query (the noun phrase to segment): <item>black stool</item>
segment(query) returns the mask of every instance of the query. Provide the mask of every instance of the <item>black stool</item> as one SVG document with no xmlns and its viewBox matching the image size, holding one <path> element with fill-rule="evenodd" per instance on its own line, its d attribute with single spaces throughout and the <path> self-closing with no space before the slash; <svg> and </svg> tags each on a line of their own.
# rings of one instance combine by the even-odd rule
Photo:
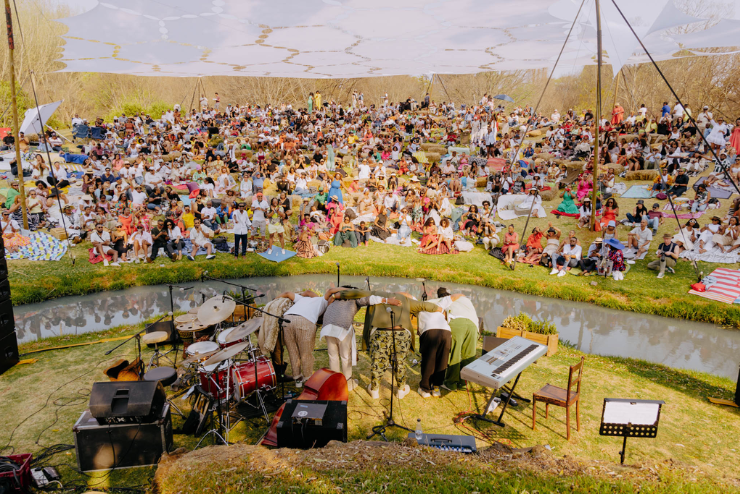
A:
<svg viewBox="0 0 740 494">
<path fill-rule="evenodd" d="M 170 387 L 178 378 L 176 370 L 170 367 L 155 367 L 144 374 L 144 381 L 160 381 L 164 387 Z M 175 403 L 168 399 L 167 400 L 170 405 L 181 417 L 185 418 L 183 413 Z"/>
</svg>

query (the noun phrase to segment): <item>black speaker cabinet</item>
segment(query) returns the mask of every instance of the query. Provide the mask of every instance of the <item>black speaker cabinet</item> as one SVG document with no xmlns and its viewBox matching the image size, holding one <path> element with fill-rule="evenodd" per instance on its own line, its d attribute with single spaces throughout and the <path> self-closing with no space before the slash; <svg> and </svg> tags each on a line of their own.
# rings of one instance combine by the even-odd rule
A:
<svg viewBox="0 0 740 494">
<path fill-rule="evenodd" d="M 173 450 L 173 432 L 169 404 L 165 404 L 156 421 L 147 423 L 108 424 L 100 425 L 87 409 L 75 424 L 73 428 L 76 455 L 79 469 L 86 472 L 91 471 L 156 465 L 162 454 Z"/>
<path fill-rule="evenodd" d="M 734 400 L 737 405 L 740 406 L 740 372 L 739 370 L 738 380 L 736 386 L 735 396 L 735 400 Z"/>
<path fill-rule="evenodd" d="M 149 422 L 157 420 L 161 411 L 164 407 L 166 402 L 166 393 L 161 382 L 157 381 L 117 381 L 115 382 L 97 382 L 93 384 L 90 396 L 89 408 L 91 415 L 101 423 L 133 423 L 142 421 Z"/>
<path fill-rule="evenodd" d="M 285 404 L 280 420 L 277 425 L 277 441 L 278 447 L 300 448 L 304 449 L 316 447 L 322 447 L 332 440 L 347 442 L 347 401 L 316 401 L 288 400 Z M 313 410 L 320 410 L 316 415 Z"/>
<path fill-rule="evenodd" d="M 14 318 L 12 303 L 10 299 L 0 302 L 0 338 L 6 337 L 15 331 Z"/>
<path fill-rule="evenodd" d="M 15 365 L 19 362 L 19 353 L 16 333 L 12 332 L 4 337 L 0 337 L 0 375 Z"/>
<path fill-rule="evenodd" d="M 3 257 L 4 258 L 0 258 L 0 280 L 4 280 L 8 278 L 8 271 L 7 260 Z"/>
</svg>

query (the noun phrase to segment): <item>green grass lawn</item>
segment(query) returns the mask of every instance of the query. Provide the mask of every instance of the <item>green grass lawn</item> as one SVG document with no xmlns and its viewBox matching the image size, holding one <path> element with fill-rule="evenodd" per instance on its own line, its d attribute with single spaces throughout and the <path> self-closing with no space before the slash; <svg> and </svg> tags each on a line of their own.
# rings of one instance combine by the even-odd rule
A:
<svg viewBox="0 0 740 494">
<path fill-rule="evenodd" d="M 647 492 L 720 492 L 711 488 L 712 482 L 731 483 L 737 481 L 738 446 L 737 438 L 740 433 L 740 410 L 709 404 L 707 397 L 731 398 L 735 385 L 734 381 L 701 373 L 676 370 L 642 361 L 586 355 L 580 432 L 573 430 L 570 442 L 565 439 L 565 410 L 552 407 L 549 420 L 544 419 L 544 408 L 539 406 L 536 432 L 531 429 L 531 406 L 524 404 L 507 412 L 505 430 L 490 424 L 467 421 L 461 425 L 453 421 L 460 412 L 484 406 L 489 395 L 485 389 L 473 384 L 465 391 L 444 394 L 441 399 L 423 399 L 415 392 L 420 378 L 418 366 L 412 366 L 413 355 L 407 361 L 412 392 L 393 409 L 397 422 L 413 427 L 419 417 L 426 432 L 476 435 L 479 449 L 497 441 L 514 448 L 549 444 L 554 457 L 616 469 L 621 440 L 597 435 L 604 397 L 618 397 L 665 400 L 657 439 L 636 439 L 629 441 L 627 462 L 633 469 L 668 468 L 661 481 L 646 484 Z M 118 342 L 106 343 L 27 355 L 39 361 L 16 367 L 0 377 L 0 416 L 6 417 L 0 436 L 0 447 L 10 444 L 16 452 L 39 452 L 41 448 L 59 443 L 73 444 L 72 426 L 86 406 L 92 382 L 103 380 L 102 370 L 114 359 L 133 356 L 133 344 L 128 344 L 107 358 L 104 353 Z M 507 484 L 518 488 L 504 492 L 563 491 L 573 484 L 576 492 L 608 492 L 611 485 L 618 492 L 630 492 L 634 485 L 624 479 L 590 477 L 591 470 L 585 468 L 580 472 L 522 474 L 515 471 L 502 474 Z M 369 359 L 361 352 L 355 373 L 362 386 L 349 394 L 349 440 L 364 439 L 372 427 L 381 423 L 389 407 L 388 382 L 383 385 L 380 402 L 373 402 L 364 388 L 369 382 Z M 567 366 L 575 363 L 583 354 L 561 344 L 556 356 L 541 359 L 524 373 L 517 391 L 526 397 L 546 383 L 564 386 L 567 380 Z M 74 451 L 56 455 L 50 463 L 59 466 L 66 482 L 84 482 L 93 488 L 147 484 L 154 472 L 153 468 L 123 470 L 89 479 L 74 472 Z M 319 476 L 313 475 L 308 467 L 297 467 L 296 472 L 336 481 L 336 486 L 349 491 L 380 492 L 409 473 L 400 468 L 386 481 L 366 469 L 343 475 L 325 471 Z M 256 490 L 269 489 L 278 492 L 329 492 L 335 484 L 296 483 L 293 473 L 283 472 L 274 476 L 248 477 Z M 93 334 L 52 338 L 22 345 L 22 352 L 130 334 L 134 326 Z M 439 467 L 446 475 L 461 475 L 460 489 L 447 492 L 490 492 L 496 477 L 481 479 L 473 474 L 486 465 L 471 465 L 468 473 L 456 473 L 461 466 L 452 464 Z M 240 423 L 231 435 L 230 440 L 252 445 L 266 429 L 263 419 Z M 223 491 L 214 483 L 192 483 L 193 487 L 209 485 L 212 492 L 239 491 L 237 482 L 245 479 L 224 466 Z M 424 469 L 403 492 L 418 492 L 438 474 Z M 189 436 L 175 435 L 175 446 L 192 449 L 198 439 Z M 317 343 L 317 368 L 328 364 L 324 343 Z M 160 492 L 199 492 L 176 482 Z M 391 440 L 402 441 L 406 433 L 395 430 L 388 435 Z M 669 471 L 679 469 L 689 474 L 677 477 L 671 480 Z M 181 479 L 189 479 L 199 471 L 184 472 Z M 183 421 L 175 416 L 176 429 Z M 331 469 L 333 465 L 321 465 L 322 470 Z"/>
</svg>

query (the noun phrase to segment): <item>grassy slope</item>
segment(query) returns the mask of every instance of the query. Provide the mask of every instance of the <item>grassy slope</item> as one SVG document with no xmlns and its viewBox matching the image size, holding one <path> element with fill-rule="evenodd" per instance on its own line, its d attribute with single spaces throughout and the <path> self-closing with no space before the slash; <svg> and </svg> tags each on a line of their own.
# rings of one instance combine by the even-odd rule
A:
<svg viewBox="0 0 740 494">
<path fill-rule="evenodd" d="M 545 268 L 519 265 L 515 273 L 503 267 L 497 260 L 487 255 L 480 245 L 473 252 L 454 256 L 427 256 L 419 254 L 414 249 L 372 243 L 370 247 L 353 249 L 334 248 L 325 256 L 308 260 L 295 257 L 280 264 L 267 261 L 255 254 L 248 255 L 247 260 L 234 263 L 232 258 L 220 253 L 213 262 L 207 262 L 201 256 L 195 264 L 185 260 L 174 264 L 165 258 L 151 265 L 125 265 L 119 269 L 88 264 L 87 259 L 88 242 L 70 250 L 77 261 L 73 267 L 68 258 L 56 263 L 36 263 L 28 261 L 13 261 L 10 266 L 10 279 L 14 303 L 18 305 L 69 295 L 79 295 L 106 290 L 117 290 L 132 286 L 184 282 L 198 279 L 203 270 L 208 270 L 212 276 L 231 278 L 254 276 L 281 276 L 315 273 L 335 273 L 335 261 L 342 261 L 342 272 L 349 275 L 424 277 L 436 280 L 473 284 L 536 295 L 590 303 L 611 308 L 719 324 L 740 328 L 740 309 L 734 306 L 711 301 L 686 294 L 690 285 L 697 280 L 695 270 L 685 261 L 678 263 L 676 275 L 668 275 L 661 281 L 655 280 L 655 272 L 646 269 L 646 263 L 653 259 L 652 255 L 634 265 L 624 281 L 569 276 L 558 279 L 549 276 Z M 549 220 L 566 235 L 568 230 L 576 229 L 576 219 L 550 216 L 546 219 L 533 218 L 527 229 L 537 226 L 546 228 Z M 667 218 L 653 241 L 654 249 L 664 233 L 675 233 L 676 221 Z M 599 234 L 577 229 L 577 234 L 585 248 Z M 637 200 L 618 198 L 622 215 L 634 209 Z M 723 216 L 729 207 L 729 201 L 723 201 L 720 209 L 704 215 L 699 221 L 706 224 L 713 213 Z M 715 265 L 700 263 L 700 270 L 707 274 L 717 267 L 737 268 L 737 265 Z M 521 236 L 526 218 L 518 218 L 512 222 Z M 555 209 L 562 199 L 557 198 L 544 204 L 547 211 Z M 628 228 L 619 226 L 619 238 L 626 242 Z M 646 182 L 629 182 L 629 186 Z"/>
<path fill-rule="evenodd" d="M 727 482 L 736 476 L 736 466 L 739 460 L 736 439 L 740 433 L 740 410 L 708 404 L 706 396 L 730 398 L 734 389 L 733 381 L 700 373 L 676 370 L 645 362 L 626 359 L 587 356 L 584 378 L 581 432 L 574 431 L 570 442 L 565 440 L 564 410 L 552 408 L 549 420 L 544 420 L 544 410 L 540 406 L 536 431 L 531 431 L 531 407 L 522 406 L 507 413 L 505 430 L 489 424 L 466 422 L 468 429 L 453 422 L 458 413 L 484 404 L 489 396 L 482 388 L 472 385 L 469 392 L 446 393 L 441 399 L 424 400 L 413 392 L 394 409 L 396 421 L 411 426 L 420 417 L 426 432 L 474 434 L 481 448 L 495 440 L 515 448 L 549 443 L 555 456 L 614 463 L 622 444 L 618 439 L 598 436 L 603 397 L 625 397 L 666 400 L 657 439 L 630 441 L 627 464 L 676 462 L 699 475 L 708 475 Z M 0 416 L 6 417 L 0 437 L 0 448 L 8 442 L 18 451 L 38 452 L 41 446 L 73 442 L 71 426 L 86 406 L 91 383 L 103 378 L 102 371 L 112 359 L 133 355 L 133 346 L 129 344 L 108 358 L 102 354 L 118 343 L 106 343 L 32 355 L 38 362 L 17 367 L 0 377 Z M 567 365 L 574 364 L 582 354 L 562 345 L 554 357 L 542 359 L 524 374 L 517 390 L 526 397 L 547 382 L 563 386 L 567 377 Z M 351 440 L 363 439 L 372 426 L 380 423 L 389 405 L 389 390 L 384 386 L 380 402 L 373 403 L 362 387 L 350 394 L 349 435 Z M 610 482 L 581 477 L 577 480 L 519 477 L 513 474 L 507 480 L 518 479 L 520 489 L 560 490 L 566 480 L 584 486 L 581 491 L 605 491 Z M 55 338 L 24 345 L 22 351 L 93 340 L 130 333 L 132 328 L 120 328 L 100 334 Z M 101 478 L 99 487 L 111 485 L 140 485 L 152 475 L 153 469 L 135 469 L 115 472 L 110 478 Z M 264 422 L 258 420 L 239 424 L 230 439 L 254 443 L 264 430 Z M 369 482 L 364 492 L 381 489 L 371 472 L 356 472 L 338 483 L 351 491 L 351 481 Z M 293 489 L 290 479 L 266 479 L 275 490 L 313 491 L 314 485 Z M 361 353 L 356 374 L 362 386 L 367 386 L 369 364 L 367 354 Z M 195 438 L 175 435 L 176 445 L 191 448 L 195 446 Z M 52 464 L 74 465 L 74 453 L 55 457 Z M 410 367 L 409 378 L 413 390 L 418 386 L 419 368 Z M 316 367 L 327 365 L 327 353 L 318 350 Z M 62 469 L 67 480 L 82 480 L 65 465 Z M 423 484 L 434 479 L 431 472 L 423 472 L 418 478 Z M 393 431 L 389 437 L 394 440 L 403 440 L 403 431 Z M 678 484 L 666 492 L 689 492 Z M 464 485 L 474 481 L 475 475 L 466 475 Z M 695 484 L 696 492 L 711 492 Z M 180 419 L 175 417 L 175 428 L 181 424 Z M 487 485 L 481 485 L 481 492 L 488 491 Z"/>
</svg>

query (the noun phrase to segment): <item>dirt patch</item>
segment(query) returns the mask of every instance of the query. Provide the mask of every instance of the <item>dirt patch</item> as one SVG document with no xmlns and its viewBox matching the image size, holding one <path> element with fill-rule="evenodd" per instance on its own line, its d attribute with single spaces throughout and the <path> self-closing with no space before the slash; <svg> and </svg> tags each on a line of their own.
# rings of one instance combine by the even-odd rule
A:
<svg viewBox="0 0 740 494">
<path fill-rule="evenodd" d="M 448 453 L 431 448 L 418 446 L 411 441 L 403 443 L 391 443 L 367 441 L 354 441 L 347 443 L 330 442 L 325 448 L 312 450 L 274 449 L 244 444 L 237 444 L 229 447 L 213 446 L 187 453 L 183 449 L 162 458 L 155 476 L 155 492 L 162 492 L 162 486 L 170 484 L 170 476 L 198 476 L 208 473 L 215 473 L 227 484 L 230 473 L 236 476 L 246 470 L 268 478 L 301 468 L 307 468 L 317 473 L 340 469 L 344 472 L 362 471 L 371 472 L 379 468 L 398 467 L 421 471 L 431 465 L 444 466 L 455 465 L 488 469 L 501 472 L 515 470 L 539 475 L 568 476 L 587 476 L 603 479 L 619 480 L 638 485 L 648 482 L 661 482 L 669 472 L 672 477 L 679 475 L 690 480 L 698 480 L 704 475 L 695 468 L 685 467 L 672 460 L 626 466 L 611 462 L 578 459 L 567 456 L 559 457 L 543 446 L 515 449 L 500 443 L 470 455 Z"/>
</svg>

